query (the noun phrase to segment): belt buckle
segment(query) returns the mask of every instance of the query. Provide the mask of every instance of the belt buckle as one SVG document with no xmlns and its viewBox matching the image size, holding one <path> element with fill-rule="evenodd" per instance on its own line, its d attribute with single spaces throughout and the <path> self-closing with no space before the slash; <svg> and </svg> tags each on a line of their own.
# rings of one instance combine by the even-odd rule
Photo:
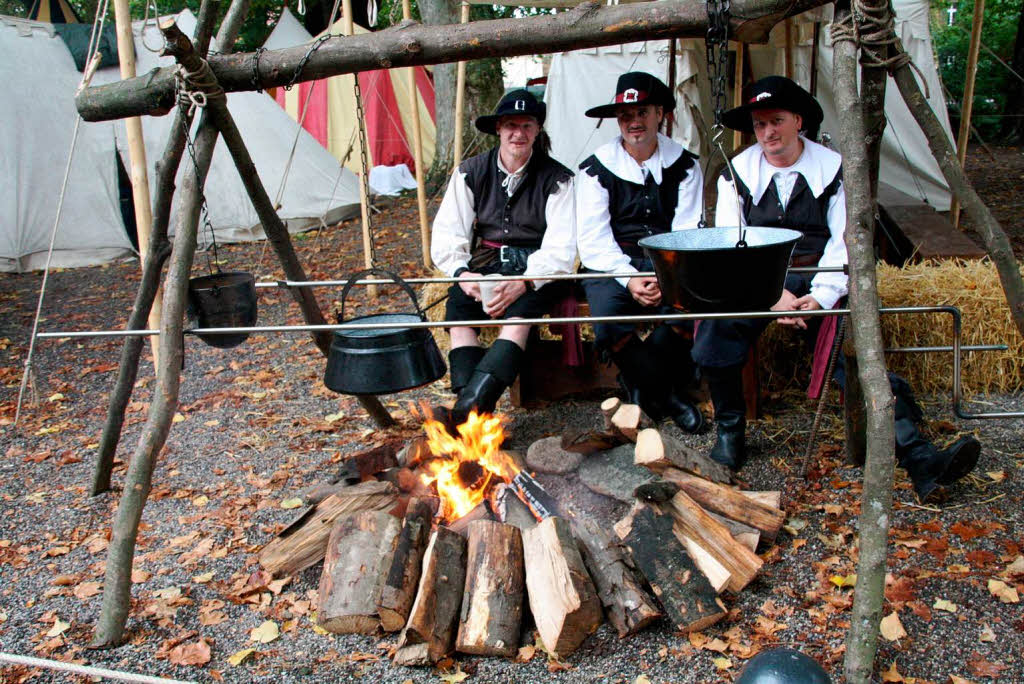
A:
<svg viewBox="0 0 1024 684">
<path fill-rule="evenodd" d="M 506 257 L 506 251 L 509 245 L 501 245 L 499 249 L 499 261 L 504 264 L 505 263 L 509 263 L 510 260 Z"/>
</svg>

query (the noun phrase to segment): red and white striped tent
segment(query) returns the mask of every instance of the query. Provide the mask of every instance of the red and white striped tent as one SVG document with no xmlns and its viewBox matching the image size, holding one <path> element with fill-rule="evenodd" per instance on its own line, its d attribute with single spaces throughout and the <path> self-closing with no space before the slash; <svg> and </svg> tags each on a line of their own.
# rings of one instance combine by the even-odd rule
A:
<svg viewBox="0 0 1024 684">
<path fill-rule="evenodd" d="M 277 88 L 274 97 L 294 120 L 302 120 L 302 126 L 340 161 L 352 147 L 346 167 L 356 172 L 361 168 L 358 138 L 356 131 L 354 85 L 350 74 L 298 84 L 290 90 Z M 408 69 L 401 68 L 358 73 L 367 130 L 369 167 L 405 164 L 411 172 L 415 172 L 413 145 L 413 114 L 409 100 Z M 428 168 L 433 163 L 435 146 L 435 118 L 433 82 L 429 70 L 417 66 L 414 70 L 418 96 L 424 166 Z M 264 45 L 265 49 L 280 49 L 308 43 L 314 39 L 286 6 L 281 17 Z M 327 31 L 336 35 L 343 33 L 340 19 Z M 367 33 L 365 29 L 356 24 L 355 33 Z M 303 106 L 308 107 L 308 112 L 302 117 Z"/>
</svg>

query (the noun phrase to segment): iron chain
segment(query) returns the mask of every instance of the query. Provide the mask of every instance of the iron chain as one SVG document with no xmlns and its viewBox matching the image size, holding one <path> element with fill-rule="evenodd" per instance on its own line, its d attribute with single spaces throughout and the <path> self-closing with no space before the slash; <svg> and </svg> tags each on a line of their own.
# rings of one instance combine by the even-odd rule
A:
<svg viewBox="0 0 1024 684">
<path fill-rule="evenodd" d="M 712 103 L 714 114 L 714 128 L 721 128 L 722 115 L 726 107 L 726 98 L 728 70 L 728 32 L 731 6 L 729 0 L 707 0 L 708 28 L 705 42 Z"/>
<path fill-rule="evenodd" d="M 360 179 L 368 204 L 370 195 L 370 188 L 368 180 L 369 170 L 367 155 L 367 139 L 364 112 L 362 103 L 361 88 L 357 72 L 353 76 L 360 152 L 362 173 Z M 374 237 L 372 226 L 372 211 L 368 205 L 366 213 L 366 230 L 369 238 L 370 254 L 370 266 L 375 267 L 377 263 Z"/>
<path fill-rule="evenodd" d="M 219 259 L 215 234 L 209 214 L 203 181 L 200 175 L 198 160 L 190 130 L 190 126 L 192 119 L 192 113 L 197 105 L 193 102 L 190 107 L 189 100 L 184 92 L 179 92 L 179 107 L 181 111 L 181 122 L 185 138 L 186 146 L 192 164 L 200 194 L 200 200 L 202 231 L 209 233 L 213 255 L 212 263 L 207 251 L 207 264 L 211 274 L 219 271 Z"/>
<path fill-rule="evenodd" d="M 307 63 L 312 56 L 323 44 L 327 40 L 333 36 L 329 33 L 325 33 L 318 38 L 311 45 L 307 52 L 300 61 L 295 70 L 290 81 L 284 88 L 286 91 L 291 90 L 298 81 Z"/>
</svg>

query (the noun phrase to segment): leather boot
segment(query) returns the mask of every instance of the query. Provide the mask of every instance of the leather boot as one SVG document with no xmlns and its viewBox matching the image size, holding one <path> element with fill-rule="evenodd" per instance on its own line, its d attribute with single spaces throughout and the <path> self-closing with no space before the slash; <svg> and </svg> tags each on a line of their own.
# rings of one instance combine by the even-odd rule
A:
<svg viewBox="0 0 1024 684">
<path fill-rule="evenodd" d="M 522 362 L 524 352 L 516 343 L 498 338 L 477 365 L 467 383 L 459 393 L 455 404 L 451 411 L 452 423 L 457 426 L 465 421 L 471 411 L 475 410 L 479 413 L 492 413 L 503 392 L 514 382 Z"/>
<path fill-rule="evenodd" d="M 715 419 L 717 430 L 716 441 L 709 455 L 714 460 L 724 465 L 737 472 L 744 464 L 746 459 L 745 440 L 745 419 L 746 407 L 743 394 L 742 375 L 742 365 L 721 368 L 702 367 L 701 372 L 707 381 L 715 411 Z"/>
<path fill-rule="evenodd" d="M 448 354 L 448 359 L 450 372 L 451 390 L 456 396 L 467 384 L 478 364 L 487 353 L 487 349 L 479 346 L 464 346 L 452 349 Z"/>
<path fill-rule="evenodd" d="M 895 411 L 895 451 L 898 465 L 907 471 L 918 499 L 923 502 L 942 494 L 942 487 L 967 475 L 976 466 L 982 445 L 972 436 L 965 436 L 946 449 L 941 451 L 921 433 L 905 398 L 897 393 Z"/>
<path fill-rule="evenodd" d="M 701 433 L 705 426 L 704 415 L 686 396 L 686 392 L 697 385 L 696 369 L 691 356 L 691 347 L 684 338 L 672 330 L 669 325 L 664 324 L 656 327 L 644 341 L 644 346 L 651 350 L 659 365 L 664 367 L 671 382 L 668 393 L 661 399 L 662 408 L 682 430 L 691 433 Z"/>
<path fill-rule="evenodd" d="M 664 416 L 669 416 L 682 430 L 693 433 L 699 431 L 704 422 L 702 414 L 695 406 L 673 395 L 671 383 L 664 368 L 660 367 L 659 361 L 651 352 L 649 348 L 634 335 L 620 350 L 612 352 L 612 357 L 620 371 L 621 382 L 628 390 L 631 400 L 635 394 L 642 409 L 653 419 L 659 420 Z"/>
</svg>

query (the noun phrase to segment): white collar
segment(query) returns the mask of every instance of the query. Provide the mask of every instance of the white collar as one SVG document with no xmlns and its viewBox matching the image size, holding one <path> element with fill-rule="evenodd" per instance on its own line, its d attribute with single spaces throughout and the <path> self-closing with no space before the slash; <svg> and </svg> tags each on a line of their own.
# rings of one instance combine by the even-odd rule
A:
<svg viewBox="0 0 1024 684">
<path fill-rule="evenodd" d="M 745 183 L 750 193 L 754 204 L 758 204 L 771 182 L 773 174 L 778 171 L 797 172 L 804 177 L 814 197 L 820 197 L 827 185 L 833 181 L 841 166 L 841 155 L 821 145 L 801 136 L 804 146 L 803 151 L 798 159 L 792 166 L 783 168 L 760 163 L 764 156 L 760 144 L 755 144 L 749 147 L 732 159 L 732 165 L 740 179 Z"/>
<path fill-rule="evenodd" d="M 621 134 L 597 149 L 594 153 L 595 157 L 611 172 L 624 180 L 642 185 L 645 183 L 642 165 L 631 157 L 622 145 L 622 139 Z M 650 172 L 655 183 L 660 185 L 662 180 L 662 170 L 676 162 L 682 154 L 684 149 L 679 143 L 658 132 L 657 137 L 658 143 L 654 153 L 644 164 Z"/>
<path fill-rule="evenodd" d="M 496 156 L 498 169 L 508 176 L 523 175 L 531 160 L 533 151 L 531 149 L 530 155 L 527 159 L 514 173 L 507 170 L 502 161 L 500 155 L 500 149 Z"/>
</svg>

